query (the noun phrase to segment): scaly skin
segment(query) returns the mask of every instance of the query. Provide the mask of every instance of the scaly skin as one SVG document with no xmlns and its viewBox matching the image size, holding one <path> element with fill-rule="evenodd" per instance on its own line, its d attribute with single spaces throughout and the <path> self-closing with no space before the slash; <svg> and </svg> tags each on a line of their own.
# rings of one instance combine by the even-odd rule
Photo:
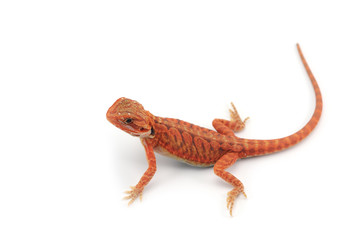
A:
<svg viewBox="0 0 361 240">
<path fill-rule="evenodd" d="M 144 187 L 148 184 L 156 171 L 156 159 L 153 151 L 174 157 L 187 163 L 196 166 L 214 166 L 214 173 L 233 186 L 233 189 L 228 193 L 227 202 L 227 206 L 231 216 L 235 199 L 241 193 L 246 196 L 242 182 L 230 173 L 225 170 L 235 163 L 237 159 L 268 154 L 283 150 L 296 144 L 305 138 L 316 126 L 321 116 L 322 108 L 322 99 L 320 90 L 316 81 L 306 61 L 298 44 L 297 48 L 302 61 L 310 79 L 314 89 L 316 98 L 316 105 L 313 116 L 303 128 L 292 135 L 282 138 L 270 140 L 258 140 L 238 138 L 233 132 L 243 130 L 247 117 L 243 122 L 232 102 L 231 120 L 217 119 L 213 120 L 213 125 L 216 131 L 194 125 L 177 119 L 157 117 L 145 110 L 142 105 L 135 101 L 125 98 L 118 99 L 109 109 L 107 113 L 107 119 L 118 128 L 134 136 L 139 136 L 145 149 L 148 162 L 148 168 L 136 186 L 131 188 L 131 190 L 127 192 L 130 205 L 138 196 L 141 198 Z"/>
</svg>

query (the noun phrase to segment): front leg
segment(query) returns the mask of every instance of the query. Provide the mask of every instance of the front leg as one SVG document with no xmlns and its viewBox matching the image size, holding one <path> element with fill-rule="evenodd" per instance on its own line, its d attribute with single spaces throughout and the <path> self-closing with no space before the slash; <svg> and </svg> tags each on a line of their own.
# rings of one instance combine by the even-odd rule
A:
<svg viewBox="0 0 361 240">
<path fill-rule="evenodd" d="M 154 154 L 153 147 L 149 144 L 147 143 L 145 139 L 141 139 L 141 141 L 145 149 L 147 159 L 148 163 L 148 168 L 143 175 L 136 186 L 132 187 L 130 191 L 125 192 L 129 195 L 124 198 L 125 199 L 130 199 L 128 205 L 132 204 L 136 199 L 139 195 L 140 199 L 142 199 L 142 193 L 144 189 L 144 188 L 150 181 L 154 175 L 156 171 L 156 159 Z"/>
</svg>

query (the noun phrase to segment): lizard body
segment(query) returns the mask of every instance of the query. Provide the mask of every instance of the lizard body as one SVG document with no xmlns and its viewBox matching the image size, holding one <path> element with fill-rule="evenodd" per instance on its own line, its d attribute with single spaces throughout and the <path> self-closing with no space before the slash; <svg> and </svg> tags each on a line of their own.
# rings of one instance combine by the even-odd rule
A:
<svg viewBox="0 0 361 240">
<path fill-rule="evenodd" d="M 245 139 L 237 137 L 234 133 L 243 129 L 247 118 L 243 122 L 232 102 L 231 116 L 231 120 L 215 119 L 212 124 L 216 131 L 201 127 L 178 119 L 158 117 L 145 110 L 142 105 L 135 101 L 125 98 L 118 99 L 109 109 L 107 113 L 107 119 L 118 128 L 134 136 L 140 137 L 142 143 L 145 149 L 149 166 L 136 186 L 131 188 L 126 198 L 130 200 L 129 205 L 138 197 L 142 197 L 143 190 L 156 172 L 156 162 L 154 151 L 166 155 L 171 156 L 192 165 L 202 167 L 209 166 L 213 166 L 215 174 L 233 186 L 233 189 L 228 193 L 227 202 L 227 206 L 232 216 L 232 211 L 235 199 L 241 193 L 246 196 L 242 182 L 226 170 L 239 159 L 247 157 L 269 154 L 286 149 L 296 144 L 305 138 L 316 126 L 321 116 L 322 108 L 322 99 L 319 87 L 306 61 L 298 44 L 297 45 L 299 54 L 313 86 L 316 98 L 316 104 L 313 116 L 304 127 L 292 135 L 282 138 L 267 140 L 263 140 Z"/>
</svg>

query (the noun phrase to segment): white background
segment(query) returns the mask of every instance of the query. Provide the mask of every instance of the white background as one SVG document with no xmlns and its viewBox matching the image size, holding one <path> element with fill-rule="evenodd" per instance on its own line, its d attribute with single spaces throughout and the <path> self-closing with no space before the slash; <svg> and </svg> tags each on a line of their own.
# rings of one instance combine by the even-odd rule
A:
<svg viewBox="0 0 361 240">
<path fill-rule="evenodd" d="M 360 182 L 361 157 L 358 150 L 360 142 L 361 16 L 358 1 L 202 1 L 196 0 L 166 1 L 13 1 L 0 2 L 0 105 L 1 113 L 0 136 L 0 239 L 197 239 L 332 239 L 360 239 L 361 208 Z M 195 168 L 158 155 L 158 172 L 145 190 L 142 203 L 138 200 L 130 207 L 122 199 L 130 186 L 135 185 L 147 167 L 144 151 L 138 139 L 125 134 L 106 121 L 105 114 L 108 108 L 117 98 L 125 96 L 137 100 L 155 115 L 178 118 L 210 128 L 212 118 L 228 118 L 228 109 L 232 100 L 243 117 L 251 116 L 240 137 L 266 139 L 286 136 L 301 128 L 311 116 L 314 106 L 313 90 L 296 51 L 298 41 L 321 87 L 324 100 L 324 112 L 319 125 L 309 137 L 297 146 L 281 153 L 238 161 L 229 170 L 244 183 L 248 199 L 239 196 L 234 207 L 234 217 L 230 217 L 226 208 L 226 193 L 232 188 L 216 176 L 211 168 Z"/>
</svg>

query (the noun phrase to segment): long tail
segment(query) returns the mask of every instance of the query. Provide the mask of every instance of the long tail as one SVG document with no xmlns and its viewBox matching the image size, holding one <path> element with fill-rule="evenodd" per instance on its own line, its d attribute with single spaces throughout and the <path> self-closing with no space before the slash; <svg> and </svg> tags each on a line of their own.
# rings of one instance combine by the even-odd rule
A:
<svg viewBox="0 0 361 240">
<path fill-rule="evenodd" d="M 297 48 L 301 59 L 309 77 L 313 86 L 315 94 L 316 100 L 316 104 L 314 112 L 312 117 L 306 125 L 301 129 L 295 133 L 289 136 L 282 138 L 270 140 L 260 140 L 242 139 L 242 145 L 244 145 L 247 156 L 254 156 L 267 154 L 283 150 L 292 146 L 296 144 L 308 136 L 316 126 L 321 116 L 323 103 L 321 94 L 320 89 L 312 72 L 309 67 L 300 47 L 297 43 Z"/>
</svg>

